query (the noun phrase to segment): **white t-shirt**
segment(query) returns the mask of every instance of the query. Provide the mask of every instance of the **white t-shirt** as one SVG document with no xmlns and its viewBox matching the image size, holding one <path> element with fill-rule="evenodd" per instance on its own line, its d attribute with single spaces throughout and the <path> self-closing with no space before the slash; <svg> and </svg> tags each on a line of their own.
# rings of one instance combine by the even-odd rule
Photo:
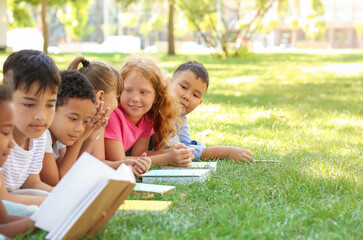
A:
<svg viewBox="0 0 363 240">
<path fill-rule="evenodd" d="M 14 140 L 14 145 L 8 158 L 5 162 L 3 166 L 3 171 L 5 186 L 9 192 L 19 189 L 24 183 L 27 179 L 30 174 L 37 174 L 41 171 L 45 151 L 46 141 L 44 132 L 43 135 L 36 139 L 31 139 L 29 145 L 29 150 L 25 150 L 18 146 Z"/>
<path fill-rule="evenodd" d="M 52 144 L 52 140 L 50 131 L 47 129 L 44 134 L 46 135 L 46 147 L 45 152 L 48 153 L 53 153 L 54 155 L 55 160 L 57 160 L 59 157 L 59 150 L 66 147 L 67 146 L 61 143 L 61 142 L 57 140 L 54 144 Z"/>
</svg>

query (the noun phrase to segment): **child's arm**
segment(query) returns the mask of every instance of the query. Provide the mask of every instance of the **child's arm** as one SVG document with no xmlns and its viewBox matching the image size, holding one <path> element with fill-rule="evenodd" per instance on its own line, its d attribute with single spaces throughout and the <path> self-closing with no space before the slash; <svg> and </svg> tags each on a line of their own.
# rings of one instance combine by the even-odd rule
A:
<svg viewBox="0 0 363 240">
<path fill-rule="evenodd" d="M 56 161 L 57 166 L 58 168 L 59 180 L 64 176 L 77 160 L 80 149 L 84 140 L 80 139 L 73 144 L 74 145 L 68 146 L 59 150 L 59 157 Z"/>
<path fill-rule="evenodd" d="M 133 169 L 135 175 L 137 176 L 148 171 L 151 165 L 151 160 L 142 153 L 141 157 L 126 157 L 123 145 L 123 142 L 117 140 L 105 138 L 104 140 L 105 144 L 105 150 L 107 153 L 108 159 L 111 161 L 105 161 L 105 163 L 114 168 L 116 168 L 123 163 L 130 165 Z M 110 162 L 112 161 L 113 163 Z"/>
<path fill-rule="evenodd" d="M 225 158 L 228 158 L 233 160 L 236 162 L 244 162 L 251 163 L 255 162 L 252 157 L 252 153 L 249 151 L 245 149 L 237 147 L 227 146 L 218 146 L 214 147 L 205 147 L 202 153 L 201 158 L 206 159 Z"/>
<path fill-rule="evenodd" d="M 147 158 L 147 154 L 144 152 L 141 156 L 134 160 L 134 165 L 133 163 L 132 169 L 134 173 L 135 176 L 139 176 L 144 173 L 148 172 L 149 168 L 151 167 L 152 161 L 148 156 Z"/>
<path fill-rule="evenodd" d="M 84 142 L 80 150 L 79 154 L 81 154 L 85 152 L 91 153 L 97 140 L 103 136 L 105 128 L 108 122 L 108 120 L 107 116 L 110 110 L 109 106 L 105 111 L 102 111 L 103 107 L 103 102 L 101 102 L 97 108 L 95 113 L 88 124 L 84 134 L 83 135 Z"/>
<path fill-rule="evenodd" d="M 59 174 L 58 167 L 53 153 L 47 153 L 47 151 L 44 155 L 43 161 L 43 165 L 42 169 L 40 173 L 40 177 L 43 182 L 49 184 L 50 186 L 54 186 L 58 183 L 60 179 Z"/>
<path fill-rule="evenodd" d="M 34 222 L 27 217 L 11 215 L 8 214 L 2 201 L 0 199 L 0 233 L 4 235 L 9 238 L 13 238 L 17 235 L 21 233 L 24 233 L 34 228 Z"/>
<path fill-rule="evenodd" d="M 117 140 L 105 138 L 104 141 L 105 153 L 107 153 L 108 160 L 112 161 L 116 161 L 125 159 L 126 158 L 124 149 L 123 142 Z"/>
<path fill-rule="evenodd" d="M 59 173 L 59 177 L 60 179 L 66 174 L 76 161 L 80 155 L 85 151 L 90 153 L 92 149 L 97 137 L 107 124 L 107 119 L 106 115 L 108 114 L 109 109 L 108 107 L 106 111 L 102 111 L 103 103 L 102 101 L 97 107 L 90 121 L 86 125 L 85 131 L 79 139 L 72 145 L 67 147 L 66 150 L 60 151 L 59 158 L 58 157 L 57 162 Z"/>
<path fill-rule="evenodd" d="M 105 160 L 105 154 L 104 137 L 104 130 L 100 135 L 100 136 L 96 141 L 91 152 L 91 154 L 97 158 L 97 159 L 101 160 Z"/>
<path fill-rule="evenodd" d="M 30 174 L 26 180 L 21 187 L 21 189 L 36 189 L 43 190 L 49 192 L 50 192 L 54 189 L 51 186 L 41 181 L 39 174 Z"/>
<path fill-rule="evenodd" d="M 160 165 L 169 165 L 183 167 L 187 167 L 194 158 L 192 154 L 195 150 L 192 148 L 188 147 L 183 144 L 175 144 L 172 148 L 156 151 L 147 151 L 148 146 L 149 142 L 149 138 L 140 138 L 135 144 L 132 148 L 132 156 L 139 155 L 143 152 L 146 152 L 151 159 L 153 164 Z"/>
<path fill-rule="evenodd" d="M 0 173 L 0 182 L 2 183 L 0 186 L 0 199 L 8 200 L 9 201 L 23 204 L 30 205 L 36 205 L 38 206 L 44 201 L 45 197 L 43 196 L 38 196 L 24 195 L 12 194 L 8 192 L 5 186 L 3 176 L 1 170 Z"/>
<path fill-rule="evenodd" d="M 152 160 L 153 164 L 160 165 L 167 165 L 181 167 L 188 167 L 194 158 L 195 157 L 191 154 L 196 150 L 194 148 L 188 147 L 183 144 L 177 144 L 172 147 L 168 149 L 166 149 L 162 151 L 152 152 L 154 151 L 148 152 L 147 152 Z"/>
</svg>

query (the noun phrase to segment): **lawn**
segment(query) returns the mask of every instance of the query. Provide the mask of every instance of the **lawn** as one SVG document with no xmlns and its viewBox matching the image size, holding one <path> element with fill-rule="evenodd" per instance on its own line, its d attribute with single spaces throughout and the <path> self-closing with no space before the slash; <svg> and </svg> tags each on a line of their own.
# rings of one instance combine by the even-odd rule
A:
<svg viewBox="0 0 363 240">
<path fill-rule="evenodd" d="M 158 198 L 173 201 L 173 206 L 165 214 L 126 214 L 119 211 L 94 239 L 363 239 L 363 66 L 363 53 L 358 53 L 327 55 L 311 54 L 276 53 L 272 54 L 252 54 L 243 59 L 218 59 L 205 55 L 182 55 L 171 57 L 161 54 L 153 55 L 170 75 L 180 63 L 189 60 L 201 61 L 209 71 L 211 82 L 203 103 L 189 117 L 191 135 L 207 145 L 231 145 L 243 147 L 253 152 L 255 159 L 281 160 L 282 164 L 239 164 L 226 160 L 219 160 L 217 171 L 206 182 L 186 185 L 178 185 L 174 193 Z M 119 67 L 127 55 L 107 54 L 86 54 L 92 60 L 102 60 Z M 75 55 L 69 54 L 51 55 L 62 71 Z M 212 133 L 204 137 L 198 133 L 209 128 Z M 8 55 L 0 52 L 0 65 Z M 39 239 L 45 237 L 45 231 L 34 235 Z"/>
</svg>

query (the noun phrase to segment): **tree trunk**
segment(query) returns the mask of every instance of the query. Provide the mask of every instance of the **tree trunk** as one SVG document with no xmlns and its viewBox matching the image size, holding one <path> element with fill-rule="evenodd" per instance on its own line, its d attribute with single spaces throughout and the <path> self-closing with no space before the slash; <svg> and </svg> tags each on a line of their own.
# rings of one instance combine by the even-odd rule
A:
<svg viewBox="0 0 363 240">
<path fill-rule="evenodd" d="M 7 1 L 5 0 L 0 0 L 0 16 L 6 16 L 0 18 L 0 50 L 4 50 L 6 49 L 7 39 L 6 34 L 7 36 L 8 24 L 6 15 L 7 13 Z"/>
<path fill-rule="evenodd" d="M 174 36 L 174 8 L 175 8 L 174 4 L 175 4 L 174 0 L 169 0 L 169 11 L 168 28 L 168 55 L 175 55 Z"/>
<path fill-rule="evenodd" d="M 43 36 L 44 41 L 43 46 L 43 52 L 48 53 L 47 48 L 48 50 L 48 39 L 49 41 L 48 34 L 48 28 L 46 16 L 47 6 L 47 0 L 42 0 L 41 9 L 41 13 Z"/>
<path fill-rule="evenodd" d="M 221 40 L 221 44 L 223 55 L 222 53 L 222 58 L 227 58 L 229 57 L 228 53 L 228 49 L 227 44 L 224 40 Z"/>
</svg>

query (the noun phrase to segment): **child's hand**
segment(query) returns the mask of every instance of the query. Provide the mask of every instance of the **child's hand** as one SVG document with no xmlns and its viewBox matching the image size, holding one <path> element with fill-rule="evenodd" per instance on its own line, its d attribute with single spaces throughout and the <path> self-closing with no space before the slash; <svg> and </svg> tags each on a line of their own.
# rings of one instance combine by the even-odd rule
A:
<svg viewBox="0 0 363 240">
<path fill-rule="evenodd" d="M 86 125 L 85 131 L 84 132 L 82 136 L 83 141 L 87 139 L 91 140 L 96 140 L 99 135 L 100 135 L 102 131 L 106 126 L 108 122 L 107 116 L 110 110 L 110 108 L 108 108 L 104 111 L 103 112 L 103 107 L 104 103 L 102 100 L 96 108 L 95 108 L 93 112 L 90 120 Z"/>
<path fill-rule="evenodd" d="M 149 157 L 148 158 L 146 153 L 143 153 L 140 158 L 135 159 L 133 164 L 132 167 L 133 171 L 136 176 L 139 176 L 145 173 L 149 170 L 152 163 L 151 159 Z"/>
<path fill-rule="evenodd" d="M 228 158 L 229 158 L 235 161 L 235 162 L 239 162 L 254 163 L 255 161 L 252 157 L 252 153 L 249 151 L 245 149 L 236 147 L 228 147 L 230 148 L 230 152 Z"/>
<path fill-rule="evenodd" d="M 191 154 L 196 151 L 195 150 L 194 148 L 185 146 L 184 144 L 175 144 L 169 151 L 170 163 L 172 166 L 183 167 L 188 167 L 194 158 L 195 157 Z"/>
</svg>

